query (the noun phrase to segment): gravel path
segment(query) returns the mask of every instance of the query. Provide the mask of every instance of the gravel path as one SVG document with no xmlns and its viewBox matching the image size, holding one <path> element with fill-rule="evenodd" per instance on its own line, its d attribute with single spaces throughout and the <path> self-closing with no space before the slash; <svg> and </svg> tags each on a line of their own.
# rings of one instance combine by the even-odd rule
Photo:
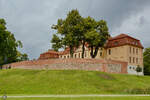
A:
<svg viewBox="0 0 150 100">
<path fill-rule="evenodd" d="M 18 95 L 12 96 L 7 96 L 7 98 L 46 98 L 50 97 L 63 98 L 72 97 L 70 98 L 81 97 L 127 97 L 140 96 L 150 96 L 150 95 L 100 95 L 93 94 L 89 95 L 30 95 L 18 96 L 20 95 L 16 96 Z M 1 95 L 1 97 L 2 97 L 2 96 Z"/>
</svg>

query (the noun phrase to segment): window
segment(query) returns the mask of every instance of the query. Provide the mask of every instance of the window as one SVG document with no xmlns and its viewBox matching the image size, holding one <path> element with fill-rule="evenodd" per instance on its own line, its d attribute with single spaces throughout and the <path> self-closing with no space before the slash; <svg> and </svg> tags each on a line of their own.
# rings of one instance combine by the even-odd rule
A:
<svg viewBox="0 0 150 100">
<path fill-rule="evenodd" d="M 80 52 L 78 55 L 79 59 L 80 57 Z"/>
<path fill-rule="evenodd" d="M 110 56 L 111 54 L 111 50 L 110 48 L 108 52 L 109 54 Z"/>
<path fill-rule="evenodd" d="M 131 52 L 131 46 L 130 48 L 130 54 Z"/>
<path fill-rule="evenodd" d="M 133 55 L 135 52 L 135 48 L 133 48 Z"/>
<path fill-rule="evenodd" d="M 114 45 L 118 45 L 118 41 L 116 41 L 115 40 Z"/>
<path fill-rule="evenodd" d="M 85 51 L 84 57 L 86 57 L 86 53 Z"/>
<path fill-rule="evenodd" d="M 66 56 L 63 57 L 66 58 Z"/>
<path fill-rule="evenodd" d="M 137 40 L 135 44 L 138 45 L 138 44 Z"/>
<path fill-rule="evenodd" d="M 135 45 L 136 43 L 136 41 L 132 41 L 132 44 Z"/>
<path fill-rule="evenodd" d="M 102 52 L 100 52 L 100 56 L 102 56 Z"/>
<path fill-rule="evenodd" d="M 129 57 L 129 63 L 131 63 L 131 57 Z"/>
<path fill-rule="evenodd" d="M 138 49 L 136 49 L 136 54 L 138 54 Z"/>
<path fill-rule="evenodd" d="M 136 62 L 138 65 L 138 58 L 136 58 Z"/>
<path fill-rule="evenodd" d="M 135 63 L 135 58 L 133 56 L 133 63 Z"/>
<path fill-rule="evenodd" d="M 76 59 L 76 55 L 75 53 L 75 57 Z"/>
<path fill-rule="evenodd" d="M 66 58 L 69 58 L 69 54 L 68 57 Z"/>
</svg>

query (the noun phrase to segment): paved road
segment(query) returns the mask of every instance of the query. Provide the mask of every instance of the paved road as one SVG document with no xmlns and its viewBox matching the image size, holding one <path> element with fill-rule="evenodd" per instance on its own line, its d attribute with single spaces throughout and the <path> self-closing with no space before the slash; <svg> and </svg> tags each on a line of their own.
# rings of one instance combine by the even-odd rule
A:
<svg viewBox="0 0 150 100">
<path fill-rule="evenodd" d="M 18 95 L 14 96 L 6 96 L 9 98 L 32 98 L 30 97 L 35 98 L 40 98 L 38 97 L 42 98 L 53 97 L 59 98 L 61 98 L 65 97 L 63 98 L 72 97 L 70 98 L 74 97 L 72 98 L 79 97 L 126 97 L 133 96 L 131 97 L 136 96 L 150 96 L 150 95 L 98 95 L 93 94 L 89 95 L 30 95 L 18 96 L 20 95 L 16 96 Z"/>
</svg>

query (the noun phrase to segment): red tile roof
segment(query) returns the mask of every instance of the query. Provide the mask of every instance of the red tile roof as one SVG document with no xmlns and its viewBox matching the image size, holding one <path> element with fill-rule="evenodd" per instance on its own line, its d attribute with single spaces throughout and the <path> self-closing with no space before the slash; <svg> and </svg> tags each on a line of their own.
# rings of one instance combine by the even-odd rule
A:
<svg viewBox="0 0 150 100">
<path fill-rule="evenodd" d="M 120 46 L 125 45 L 130 45 L 135 46 L 140 48 L 144 48 L 143 47 L 140 41 L 140 40 L 137 39 L 130 36 L 126 34 L 122 34 L 118 35 L 119 36 L 109 38 L 107 42 L 105 47 L 108 48 Z"/>
<path fill-rule="evenodd" d="M 126 34 L 122 33 L 121 34 L 114 37 L 109 38 L 109 40 L 112 40 L 124 38 L 126 37 L 131 38 L 137 40 L 139 39 L 137 39 L 132 37 Z"/>
<path fill-rule="evenodd" d="M 39 60 L 40 59 L 48 59 L 55 58 L 59 58 L 59 53 L 53 50 L 48 50 L 47 52 L 40 54 Z"/>
<path fill-rule="evenodd" d="M 70 48 L 67 48 L 63 51 L 58 52 L 59 55 L 69 54 L 70 50 Z"/>
</svg>

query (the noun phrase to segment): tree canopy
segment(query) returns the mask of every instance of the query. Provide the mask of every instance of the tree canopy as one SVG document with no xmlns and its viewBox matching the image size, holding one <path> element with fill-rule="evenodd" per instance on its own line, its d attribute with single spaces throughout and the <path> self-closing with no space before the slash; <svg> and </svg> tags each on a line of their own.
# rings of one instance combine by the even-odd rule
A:
<svg viewBox="0 0 150 100">
<path fill-rule="evenodd" d="M 96 21 L 92 18 L 91 17 L 87 17 L 85 20 L 85 27 L 87 28 L 84 28 L 88 31 L 84 34 L 85 36 L 85 40 L 89 45 L 89 46 L 91 49 L 91 53 L 90 53 L 92 58 L 95 58 L 100 47 L 103 47 L 105 43 L 110 35 L 109 34 L 107 25 L 106 21 L 102 20 L 98 21 Z"/>
<path fill-rule="evenodd" d="M 146 75 L 150 75 L 150 48 L 146 48 L 143 55 L 144 59 L 143 58 L 144 66 L 144 74 Z"/>
<path fill-rule="evenodd" d="M 8 63 L 15 62 L 19 60 L 22 60 L 18 58 L 18 53 L 19 51 L 17 49 L 19 46 L 21 49 L 22 45 L 21 41 L 17 41 L 14 36 L 14 34 L 13 34 L 9 31 L 8 31 L 6 27 L 6 23 L 4 19 L 0 19 L 0 65 Z M 22 53 L 21 55 L 23 55 Z"/>
<path fill-rule="evenodd" d="M 57 30 L 57 33 L 53 35 L 53 37 L 51 41 L 52 45 L 52 48 L 56 51 L 58 51 L 60 48 L 65 47 L 63 48 L 69 47 L 70 49 L 70 54 L 73 58 L 74 48 L 78 48 L 82 43 L 82 58 L 84 58 L 85 43 L 88 43 L 89 47 L 90 49 L 91 47 L 91 57 L 94 58 L 95 58 L 100 47 L 103 47 L 105 43 L 109 36 L 108 28 L 107 25 L 106 21 L 103 20 L 97 21 L 89 16 L 85 18 L 80 15 L 78 11 L 79 10 L 73 10 L 69 12 L 65 20 L 59 18 L 57 24 L 52 26 L 52 30 L 53 29 Z"/>
<path fill-rule="evenodd" d="M 51 41 L 53 43 L 52 48 L 56 51 L 58 51 L 61 47 L 62 49 L 62 40 L 55 34 L 53 34 L 53 37 Z"/>
<path fill-rule="evenodd" d="M 62 20 L 64 19 L 58 19 L 57 25 L 53 25 L 52 28 L 53 29 L 57 30 L 57 32 L 54 36 L 53 34 L 53 38 L 51 42 L 54 44 L 52 46 L 57 52 L 58 48 L 65 47 L 63 48 L 69 47 L 70 49 L 70 53 L 71 57 L 73 57 L 74 49 L 74 47 L 78 47 L 79 45 L 79 38 L 81 31 L 81 26 L 82 18 L 77 10 L 73 10 L 69 12 L 66 19 Z M 60 37 L 57 36 L 59 33 Z"/>
</svg>

